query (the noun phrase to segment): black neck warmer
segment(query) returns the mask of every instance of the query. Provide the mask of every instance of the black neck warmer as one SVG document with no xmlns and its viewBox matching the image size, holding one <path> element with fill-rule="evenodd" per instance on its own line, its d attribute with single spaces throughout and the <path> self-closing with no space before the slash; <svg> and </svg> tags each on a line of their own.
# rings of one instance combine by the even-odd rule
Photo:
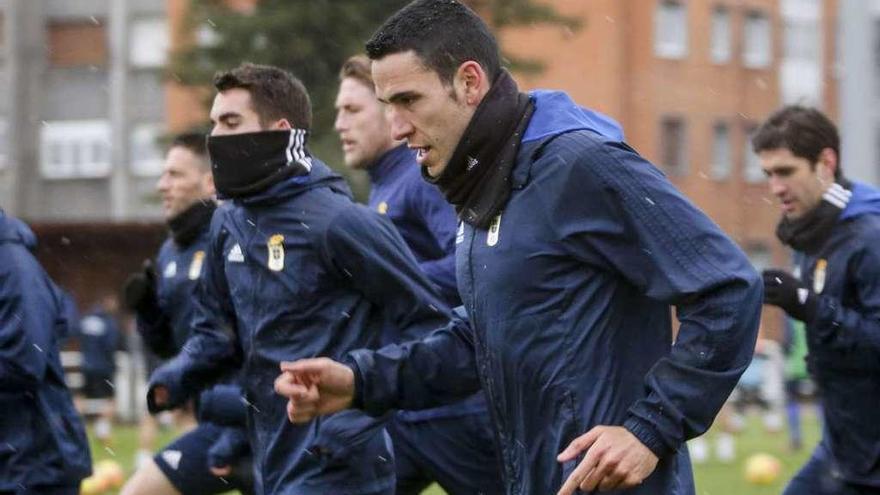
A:
<svg viewBox="0 0 880 495">
<path fill-rule="evenodd" d="M 306 147 L 307 131 L 300 129 L 291 129 L 207 137 L 207 145 L 210 157 L 216 190 L 220 199 L 237 198 L 254 195 L 289 177 L 308 174 L 311 169 L 310 155 Z"/>
<path fill-rule="evenodd" d="M 487 228 L 491 222 L 501 211 L 509 198 L 511 187 L 511 175 L 522 136 L 534 110 L 534 105 L 526 94 L 519 92 L 516 83 L 507 71 L 503 70 L 494 83 L 477 109 L 443 172 L 436 178 L 429 176 L 426 167 L 422 168 L 423 177 L 438 187 L 455 209 L 462 220 L 479 228 Z"/>
<path fill-rule="evenodd" d="M 830 235 L 831 231 L 838 221 L 840 215 L 851 197 L 851 184 L 845 180 L 831 185 L 823 195 L 823 199 L 816 207 L 799 218 L 794 220 L 790 220 L 784 217 L 777 226 L 776 234 L 780 241 L 798 251 L 811 255 L 818 253 Z"/>
<path fill-rule="evenodd" d="M 184 248 L 190 245 L 199 235 L 202 232 L 208 228 L 216 205 L 213 200 L 202 200 L 194 202 L 194 204 L 168 221 L 168 225 L 171 231 L 172 237 L 177 245 Z"/>
</svg>

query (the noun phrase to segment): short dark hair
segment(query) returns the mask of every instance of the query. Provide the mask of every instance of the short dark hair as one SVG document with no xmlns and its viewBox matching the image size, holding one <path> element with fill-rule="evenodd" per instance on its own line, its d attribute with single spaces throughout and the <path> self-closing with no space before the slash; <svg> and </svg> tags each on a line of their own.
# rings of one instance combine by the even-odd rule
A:
<svg viewBox="0 0 880 495">
<path fill-rule="evenodd" d="M 818 161 L 822 151 L 827 148 L 833 149 L 838 158 L 838 162 L 835 172 L 835 179 L 840 179 L 842 175 L 840 160 L 840 141 L 837 127 L 829 118 L 817 109 L 795 105 L 790 105 L 782 108 L 771 115 L 757 130 L 752 138 L 752 145 L 755 153 L 783 148 L 790 150 L 793 155 L 808 160 L 813 168 Z"/>
<path fill-rule="evenodd" d="M 187 150 L 194 154 L 203 164 L 203 168 L 210 169 L 208 155 L 206 140 L 207 133 L 197 132 L 185 132 L 174 136 L 171 141 L 168 147 L 169 151 L 174 148 L 179 147 Z"/>
<path fill-rule="evenodd" d="M 188 132 L 174 136 L 168 148 L 181 147 L 190 151 L 194 154 L 200 157 L 207 157 L 206 133 Z"/>
<path fill-rule="evenodd" d="M 354 79 L 373 89 L 374 84 L 371 72 L 371 60 L 365 55 L 359 54 L 351 57 L 345 61 L 339 73 L 339 81 L 341 82 L 345 79 L 350 78 Z"/>
<path fill-rule="evenodd" d="M 239 88 L 249 91 L 254 111 L 259 117 L 261 125 L 265 127 L 272 121 L 284 118 L 295 128 L 309 130 L 312 122 L 312 112 L 310 99 L 304 84 L 288 71 L 273 66 L 244 63 L 232 70 L 219 72 L 214 76 L 213 85 L 219 92 Z"/>
<path fill-rule="evenodd" d="M 375 33 L 366 45 L 366 52 L 370 59 L 377 60 L 389 55 L 413 50 L 427 68 L 436 72 L 444 83 L 451 84 L 456 71 L 461 64 L 470 60 L 478 62 L 493 83 L 501 70 L 501 60 L 498 44 L 485 22 L 468 7 L 455 0 L 415 0 L 391 16 Z"/>
</svg>

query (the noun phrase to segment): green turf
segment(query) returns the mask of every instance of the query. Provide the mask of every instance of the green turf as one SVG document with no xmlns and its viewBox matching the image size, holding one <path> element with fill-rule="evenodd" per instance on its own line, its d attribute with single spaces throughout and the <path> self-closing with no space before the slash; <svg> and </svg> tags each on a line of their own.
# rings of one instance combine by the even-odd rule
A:
<svg viewBox="0 0 880 495">
<path fill-rule="evenodd" d="M 695 466 L 695 476 L 698 495 L 762 495 L 779 494 L 787 481 L 807 459 L 819 436 L 818 422 L 812 413 L 804 416 L 805 442 L 804 450 L 794 453 L 788 452 L 786 433 L 768 434 L 763 431 L 757 420 L 753 418 L 744 432 L 737 436 L 737 458 L 734 463 L 724 464 L 711 460 L 705 464 Z M 95 442 L 90 430 L 91 447 L 94 460 L 115 459 L 123 466 L 128 475 L 132 472 L 135 453 L 137 449 L 137 428 L 128 426 L 117 426 L 114 431 L 114 440 L 111 448 L 106 449 Z M 743 467 L 746 459 L 751 453 L 766 452 L 779 458 L 784 470 L 775 484 L 764 486 L 749 485 L 743 477 Z M 156 446 L 162 446 L 176 436 L 173 431 L 168 430 L 160 433 Z M 433 485 L 422 495 L 443 495 L 445 491 Z M 708 433 L 710 446 L 714 446 L 714 432 Z"/>
</svg>

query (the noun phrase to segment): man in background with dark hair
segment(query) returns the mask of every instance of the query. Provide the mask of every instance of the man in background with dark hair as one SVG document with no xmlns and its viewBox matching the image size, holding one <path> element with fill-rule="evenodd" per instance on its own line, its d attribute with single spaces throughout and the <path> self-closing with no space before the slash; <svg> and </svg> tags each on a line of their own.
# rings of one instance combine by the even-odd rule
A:
<svg viewBox="0 0 880 495">
<path fill-rule="evenodd" d="M 395 340 L 417 338 L 453 318 L 389 220 L 353 202 L 345 182 L 306 149 L 312 113 L 303 83 L 287 72 L 276 67 L 245 64 L 215 77 L 216 94 L 210 114 L 213 126 L 208 144 L 218 197 L 228 200 L 215 213 L 209 236 L 191 335 L 180 354 L 153 374 L 147 398 L 151 412 L 176 406 L 228 370 L 242 367 L 242 384 L 248 404 L 248 432 L 254 455 L 257 492 L 270 494 L 333 495 L 389 494 L 394 492 L 394 459 L 383 421 L 356 411 L 348 411 L 303 425 L 293 425 L 287 420 L 286 401 L 271 390 L 281 361 L 319 355 L 339 357 L 356 348 L 378 346 L 391 332 L 399 335 Z"/>
<path fill-rule="evenodd" d="M 369 58 L 358 54 L 348 59 L 340 70 L 340 85 L 335 104 L 336 110 L 335 128 L 342 143 L 345 164 L 350 168 L 366 170 L 370 178 L 371 187 L 368 206 L 390 219 L 419 262 L 419 266 L 440 291 L 449 306 L 461 305 L 455 280 L 454 243 L 457 222 L 453 208 L 447 203 L 438 189 L 422 179 L 413 151 L 392 137 L 384 106 L 376 99 Z M 504 493 L 484 396 L 479 393 L 459 403 L 421 411 L 401 411 L 386 425 L 394 443 L 397 495 L 419 494 L 435 480 L 451 494 L 478 493 L 489 494 Z"/>
<path fill-rule="evenodd" d="M 838 132 L 835 125 L 817 109 L 789 105 L 767 118 L 751 140 L 767 178 L 770 191 L 780 202 L 783 215 L 776 234 L 784 244 L 795 250 L 796 273 L 780 269 L 764 270 L 765 303 L 781 308 L 792 318 L 806 324 L 808 369 L 822 395 L 823 435 L 811 458 L 785 489 L 785 495 L 848 495 L 880 493 L 880 422 L 877 415 L 880 395 L 880 222 L 880 191 L 865 184 L 845 179 L 841 169 Z"/>
<path fill-rule="evenodd" d="M 694 494 L 693 477 L 684 441 L 705 432 L 749 362 L 757 334 L 761 295 L 760 280 L 739 248 L 670 184 L 660 172 L 623 142 L 621 130 L 610 119 L 579 107 L 564 93 L 544 91 L 522 94 L 510 74 L 501 67 L 497 43 L 484 22 L 462 3 L 449 0 L 417 0 L 393 15 L 367 43 L 378 98 L 387 104 L 393 139 L 403 139 L 415 150 L 425 178 L 438 186 L 463 220 L 456 238 L 458 286 L 474 332 L 439 331 L 419 342 L 350 354 L 344 366 L 325 359 L 284 364 L 275 389 L 290 399 L 291 419 L 298 421 L 353 405 L 375 414 L 391 408 L 409 409 L 437 405 L 478 377 L 490 405 L 508 494 L 571 494 L 576 491 L 615 490 L 630 494 Z M 672 304 L 682 325 L 673 344 Z"/>
<path fill-rule="evenodd" d="M 130 277 L 125 288 L 126 304 L 135 312 L 138 330 L 149 350 L 160 358 L 170 359 L 181 351 L 190 333 L 194 307 L 195 289 L 203 273 L 208 240 L 208 230 L 215 207 L 213 180 L 203 133 L 189 133 L 176 136 L 169 148 L 157 186 L 170 235 L 160 249 L 155 265 L 146 263 L 143 271 Z M 194 495 L 224 493 L 235 487 L 245 493 L 252 493 L 252 476 L 243 424 L 226 428 L 210 421 L 212 400 L 200 404 L 200 422 L 196 425 L 191 403 L 177 411 L 178 426 L 184 428 L 184 434 L 160 450 L 152 459 L 140 467 L 122 490 L 123 495 Z M 236 463 L 235 469 L 223 471 L 224 477 L 220 478 L 210 471 L 212 467 L 225 467 Z M 240 393 L 233 391 L 235 400 L 223 402 L 239 408 L 242 417 L 245 406 L 239 402 Z"/>
</svg>

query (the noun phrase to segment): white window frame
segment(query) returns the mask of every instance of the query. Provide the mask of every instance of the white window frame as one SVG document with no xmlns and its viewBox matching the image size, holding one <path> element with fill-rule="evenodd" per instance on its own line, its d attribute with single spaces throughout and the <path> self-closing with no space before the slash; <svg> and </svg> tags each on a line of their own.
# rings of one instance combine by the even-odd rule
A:
<svg viewBox="0 0 880 495">
<path fill-rule="evenodd" d="M 659 0 L 656 5 L 654 21 L 654 52 L 657 57 L 671 59 L 681 59 L 686 57 L 688 52 L 688 12 L 686 3 L 681 0 Z"/>
<path fill-rule="evenodd" d="M 170 29 L 168 20 L 160 17 L 142 17 L 133 19 L 129 27 L 129 60 L 132 67 L 139 68 L 161 68 L 167 63 L 170 46 Z"/>
<path fill-rule="evenodd" d="M 753 126 L 749 126 L 745 128 L 744 136 L 743 161 L 743 179 L 750 184 L 758 184 L 766 181 L 766 176 L 760 164 L 759 158 L 752 148 L 752 137 L 757 128 Z"/>
<path fill-rule="evenodd" d="M 688 122 L 682 115 L 664 115 L 660 120 L 660 160 L 663 168 L 670 176 L 681 177 L 687 175 L 689 168 L 688 131 Z M 667 163 L 666 148 L 670 143 L 667 139 L 666 131 L 669 124 L 676 124 L 679 126 L 680 140 L 676 143 L 679 162 L 674 164 Z"/>
<path fill-rule="evenodd" d="M 773 44 L 772 25 L 769 17 L 766 12 L 758 10 L 752 10 L 746 13 L 743 23 L 743 48 L 742 55 L 743 65 L 748 68 L 757 69 L 767 68 L 772 64 L 773 58 Z"/>
<path fill-rule="evenodd" d="M 716 180 L 726 180 L 732 175 L 733 163 L 731 140 L 731 127 L 727 122 L 719 121 L 712 126 L 712 146 L 711 177 Z M 724 135 L 720 132 L 722 129 Z"/>
<path fill-rule="evenodd" d="M 712 11 L 711 25 L 710 56 L 713 63 L 720 64 L 730 62 L 732 58 L 733 47 L 732 38 L 733 34 L 730 9 L 722 5 L 717 5 Z"/>
<path fill-rule="evenodd" d="M 163 133 L 163 125 L 159 123 L 139 123 L 132 125 L 129 137 L 129 161 L 131 173 L 135 176 L 142 177 L 157 177 L 161 175 L 164 159 L 161 147 L 157 141 Z"/>
<path fill-rule="evenodd" d="M 44 123 L 40 131 L 40 171 L 43 178 L 51 180 L 87 178 L 103 178 L 109 176 L 112 170 L 111 153 L 111 129 L 109 121 L 104 119 L 95 119 L 91 120 L 79 120 L 53 121 Z"/>
</svg>

